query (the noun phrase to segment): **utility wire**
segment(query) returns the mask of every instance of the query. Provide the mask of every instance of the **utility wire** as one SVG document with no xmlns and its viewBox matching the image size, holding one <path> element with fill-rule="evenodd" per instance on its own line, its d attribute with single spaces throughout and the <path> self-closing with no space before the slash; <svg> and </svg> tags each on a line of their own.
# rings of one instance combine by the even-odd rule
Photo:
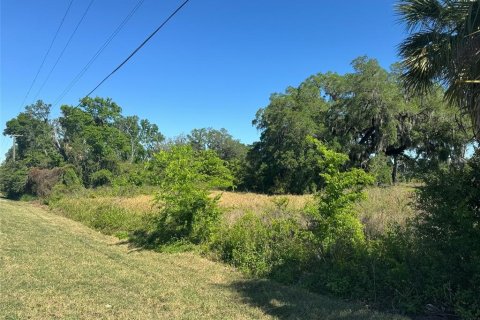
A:
<svg viewBox="0 0 480 320">
<path fill-rule="evenodd" d="M 63 17 L 57 29 L 48 49 L 45 54 L 42 61 L 40 66 L 37 71 L 31 84 L 20 106 L 20 110 L 22 108 L 35 83 L 40 72 L 43 67 L 47 57 L 49 54 L 63 24 L 73 2 L 73 0 L 71 0 Z"/>
<path fill-rule="evenodd" d="M 77 24 L 75 28 L 57 59 L 55 63 L 48 74 L 35 96 L 33 100 L 36 100 L 42 90 L 52 74 L 58 63 L 62 57 L 64 53 L 77 31 L 79 27 L 83 21 L 89 10 L 95 0 L 91 0 L 88 6 L 84 12 L 81 18 Z"/>
<path fill-rule="evenodd" d="M 53 104 L 54 108 L 58 104 L 73 87 L 80 79 L 90 67 L 93 63 L 103 51 L 110 43 L 126 24 L 139 8 L 143 4 L 144 0 L 139 0 L 134 8 L 130 12 L 117 27 L 114 31 L 109 37 L 97 51 L 83 68 L 69 84 L 65 88 L 60 95 Z"/>
<path fill-rule="evenodd" d="M 121 63 L 108 75 L 93 89 L 84 97 L 88 97 L 99 87 L 110 77 L 117 71 L 136 54 L 153 36 L 177 14 L 189 1 L 190 0 L 186 0 L 171 14 L 170 15 L 163 23 L 144 40 L 126 59 Z M 81 101 L 77 106 L 77 107 L 81 105 Z"/>
</svg>

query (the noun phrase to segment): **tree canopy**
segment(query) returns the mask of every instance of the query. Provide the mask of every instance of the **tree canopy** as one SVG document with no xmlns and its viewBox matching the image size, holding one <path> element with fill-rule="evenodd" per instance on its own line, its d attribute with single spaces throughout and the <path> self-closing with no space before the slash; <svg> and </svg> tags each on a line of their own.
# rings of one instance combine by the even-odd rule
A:
<svg viewBox="0 0 480 320">
<path fill-rule="evenodd" d="M 312 135 L 334 149 L 349 154 L 349 165 L 368 169 L 372 169 L 373 158 L 384 158 L 382 166 L 390 168 L 391 175 L 387 180 L 397 182 L 399 168 L 412 171 L 418 165 L 427 160 L 436 160 L 428 163 L 433 165 L 449 161 L 459 162 L 463 161 L 466 146 L 469 141 L 468 134 L 459 124 L 464 123 L 465 117 L 442 99 L 443 91 L 440 86 L 435 87 L 428 95 L 418 96 L 405 91 L 399 77 L 399 65 L 393 65 L 391 71 L 384 70 L 376 60 L 365 57 L 359 57 L 352 62 L 353 72 L 342 75 L 334 73 L 317 74 L 308 78 L 297 87 L 289 87 L 284 94 L 272 94 L 269 106 L 259 110 L 253 123 L 261 131 L 260 141 L 255 143 L 248 154 L 248 184 L 255 190 L 271 193 L 299 193 L 310 192 L 320 187 L 319 171 L 312 150 L 305 141 L 306 136 Z"/>
</svg>

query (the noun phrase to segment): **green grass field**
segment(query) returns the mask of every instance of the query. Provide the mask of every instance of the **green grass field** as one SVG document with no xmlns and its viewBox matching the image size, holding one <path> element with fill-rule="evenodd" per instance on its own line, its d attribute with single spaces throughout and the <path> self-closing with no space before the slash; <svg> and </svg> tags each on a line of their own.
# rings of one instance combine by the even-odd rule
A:
<svg viewBox="0 0 480 320">
<path fill-rule="evenodd" d="M 343 319 L 407 319 L 402 317 L 373 312 L 359 305 L 345 303 L 291 287 L 286 287 L 267 280 L 249 280 L 233 269 L 222 264 L 210 261 L 194 253 L 169 254 L 135 250 L 123 244 L 116 238 L 103 235 L 76 222 L 54 214 L 30 203 L 9 201 L 0 199 L 0 242 L 1 254 L 0 313 L 3 319 Z"/>
</svg>

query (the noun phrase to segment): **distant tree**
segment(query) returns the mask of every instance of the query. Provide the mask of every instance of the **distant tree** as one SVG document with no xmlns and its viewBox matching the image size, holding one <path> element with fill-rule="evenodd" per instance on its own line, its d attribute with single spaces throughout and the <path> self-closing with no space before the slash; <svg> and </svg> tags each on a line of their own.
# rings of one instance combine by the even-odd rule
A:
<svg viewBox="0 0 480 320">
<path fill-rule="evenodd" d="M 120 130 L 129 138 L 130 144 L 130 162 L 133 163 L 137 157 L 139 151 L 142 147 L 140 144 L 140 131 L 139 120 L 138 116 L 129 116 L 125 117 L 117 119 L 117 125 Z"/>
<path fill-rule="evenodd" d="M 53 126 L 49 119 L 51 105 L 45 103 L 40 100 L 34 104 L 27 106 L 24 112 L 21 112 L 17 117 L 7 121 L 3 135 L 19 135 L 16 139 L 17 146 L 16 153 L 16 160 L 22 160 L 28 166 L 34 166 L 47 168 L 57 166 L 61 164 L 63 159 L 57 144 L 55 143 L 54 130 Z M 7 161 L 10 161 L 11 152 L 7 156 Z"/>
<path fill-rule="evenodd" d="M 165 139 L 164 135 L 160 132 L 158 126 L 155 124 L 151 123 L 146 119 L 142 119 L 140 122 L 140 132 L 139 138 L 140 142 L 144 149 L 145 153 L 144 157 L 148 159 L 152 157 L 154 153 L 159 151 L 161 147 L 161 144 Z"/>
<path fill-rule="evenodd" d="M 229 161 L 236 159 L 243 159 L 245 156 L 247 148 L 238 140 L 233 138 L 226 129 L 222 128 L 218 130 L 211 128 L 203 128 L 199 129 L 193 129 L 187 137 L 189 142 L 195 150 L 214 150 L 222 160 Z"/>
<path fill-rule="evenodd" d="M 460 124 L 464 122 L 462 115 L 442 100 L 443 88 L 436 86 L 428 95 L 418 96 L 405 91 L 399 79 L 398 65 L 394 65 L 389 73 L 383 69 L 376 60 L 361 56 L 352 62 L 353 72 L 342 75 L 332 73 L 318 74 L 310 77 L 296 88 L 289 87 L 285 93 L 272 95 L 269 105 L 258 111 L 254 124 L 261 132 L 260 141 L 254 143 L 247 157 L 247 172 L 245 184 L 254 190 L 271 193 L 299 193 L 310 192 L 322 186 L 318 167 L 314 160 L 312 148 L 305 141 L 306 136 L 312 136 L 320 140 L 330 148 L 349 155 L 349 166 L 360 167 L 368 169 L 374 166 L 379 171 L 379 159 L 385 159 L 382 172 L 388 167 L 391 171 L 391 179 L 386 179 L 382 173 L 382 181 L 397 181 L 399 168 L 413 168 L 419 163 L 427 163 L 437 165 L 450 161 L 461 162 L 469 139 L 467 134 Z"/>
<path fill-rule="evenodd" d="M 329 136 L 322 137 L 327 141 L 332 141 L 348 154 L 353 165 L 367 167 L 373 155 L 386 155 L 392 161 L 392 181 L 396 182 L 399 163 L 411 160 L 411 155 L 422 159 L 437 157 L 441 162 L 462 157 L 461 151 L 468 141 L 467 133 L 458 126 L 457 121 L 461 121 L 462 117 L 439 98 L 442 91 L 438 86 L 429 94 L 421 97 L 409 94 L 402 89 L 398 74 L 398 65 L 394 65 L 390 73 L 383 69 L 376 60 L 360 57 L 351 62 L 355 71 L 342 76 L 330 74 L 316 76 L 318 83 L 323 84 L 323 89 L 330 105 L 325 124 L 329 129 Z"/>
<path fill-rule="evenodd" d="M 65 105 L 61 107 L 62 115 L 59 119 L 63 141 L 63 147 L 67 160 L 78 168 L 82 173 L 84 183 L 89 184 L 90 177 L 94 172 L 104 169 L 114 172 L 117 170 L 119 162 L 124 161 L 130 158 L 131 148 L 130 140 L 128 136 L 118 128 L 118 121 L 122 119 L 121 112 L 121 108 L 109 99 L 95 98 L 83 98 L 79 108 Z"/>
<path fill-rule="evenodd" d="M 7 198 L 12 199 L 16 199 L 25 193 L 28 177 L 28 168 L 23 161 L 20 160 L 15 162 L 11 161 L 4 162 L 0 167 L 0 190 Z"/>
<path fill-rule="evenodd" d="M 402 76 L 408 89 L 423 92 L 433 87 L 435 83 L 440 82 L 447 88 L 445 95 L 450 102 L 454 102 L 469 113 L 472 120 L 474 131 L 477 141 L 480 140 L 480 13 L 480 1 L 448 0 L 403 0 L 397 5 L 397 9 L 411 34 L 401 43 L 399 51 L 403 59 L 404 72 Z"/>
<path fill-rule="evenodd" d="M 224 160 L 226 165 L 233 175 L 233 188 L 245 188 L 245 164 L 248 147 L 240 142 L 238 139 L 234 139 L 233 137 L 226 129 L 222 128 L 218 130 L 211 128 L 202 128 L 200 129 L 193 129 L 190 134 L 187 135 L 187 141 L 195 150 L 202 151 L 210 150 L 215 152 L 220 159 Z"/>
<path fill-rule="evenodd" d="M 253 190 L 270 193 L 301 193 L 314 191 L 319 182 L 319 176 L 315 168 L 312 152 L 305 139 L 308 135 L 321 136 L 325 129 L 323 119 L 328 107 L 315 83 L 307 81 L 297 88 L 289 87 L 284 94 L 273 94 L 270 98 L 270 102 L 268 106 L 259 110 L 253 123 L 261 133 L 259 142 L 254 143 L 247 156 L 248 164 L 246 182 Z"/>
<path fill-rule="evenodd" d="M 130 142 L 130 162 L 132 163 L 140 159 L 150 159 L 154 152 L 159 150 L 160 143 L 164 140 L 164 136 L 160 133 L 157 124 L 151 124 L 148 120 L 144 119 L 140 120 L 137 116 L 129 116 L 125 117 L 120 117 L 116 122 L 118 127 L 128 138 Z"/>
<path fill-rule="evenodd" d="M 90 98 L 91 97 L 86 97 L 80 100 L 80 108 L 85 112 L 90 115 L 93 120 L 97 125 L 101 126 L 112 125 L 118 121 L 121 117 L 122 108 L 119 106 L 109 98 L 105 99 L 100 97 Z"/>
</svg>

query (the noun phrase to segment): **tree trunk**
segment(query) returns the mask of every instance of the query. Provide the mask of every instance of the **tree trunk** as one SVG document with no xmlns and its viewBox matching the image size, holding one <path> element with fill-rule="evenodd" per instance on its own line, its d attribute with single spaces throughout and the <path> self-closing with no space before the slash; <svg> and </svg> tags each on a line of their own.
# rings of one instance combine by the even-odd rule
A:
<svg viewBox="0 0 480 320">
<path fill-rule="evenodd" d="M 135 157 L 135 141 L 133 140 L 131 140 L 131 152 L 130 163 L 134 163 Z"/>
<path fill-rule="evenodd" d="M 393 161 L 392 178 L 392 183 L 395 184 L 397 183 L 397 175 L 398 163 L 397 159 L 398 155 L 394 155 L 393 157 Z"/>
<path fill-rule="evenodd" d="M 478 143 L 479 141 L 480 143 L 480 93 L 478 94 L 477 94 L 475 98 L 472 99 L 472 119 L 474 131 L 474 135 Z"/>
</svg>

